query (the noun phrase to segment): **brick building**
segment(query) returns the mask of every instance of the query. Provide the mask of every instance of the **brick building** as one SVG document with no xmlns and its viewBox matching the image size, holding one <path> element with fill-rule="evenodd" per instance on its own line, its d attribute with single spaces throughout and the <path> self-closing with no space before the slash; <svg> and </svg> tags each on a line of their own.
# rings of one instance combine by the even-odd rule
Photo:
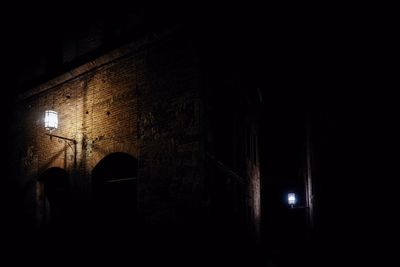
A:
<svg viewBox="0 0 400 267">
<path fill-rule="evenodd" d="M 193 33 L 179 23 L 171 23 L 164 27 L 147 28 L 146 32 L 128 40 L 123 38 L 137 25 L 125 29 L 120 38 L 115 38 L 121 31 L 116 27 L 110 32 L 103 20 L 93 22 L 86 33 L 83 28 L 76 34 L 63 36 L 61 45 L 45 51 L 51 56 L 39 57 L 19 78 L 21 87 L 26 87 L 16 96 L 9 130 L 10 170 L 18 195 L 23 227 L 48 230 L 66 230 L 58 232 L 90 231 L 94 229 L 111 229 L 112 233 L 134 229 L 129 233 L 198 233 L 218 233 L 225 238 L 231 237 L 258 238 L 261 224 L 261 189 L 258 147 L 258 139 L 261 92 L 248 87 L 243 75 L 239 75 L 224 58 L 213 57 L 221 51 L 207 49 Z M 47 109 L 58 112 L 58 128 L 50 133 L 44 126 L 44 116 Z M 118 40 L 110 44 L 107 34 Z"/>
<path fill-rule="evenodd" d="M 173 244 L 202 244 L 202 242 L 172 242 L 207 240 L 206 245 L 197 250 L 200 254 L 211 247 L 220 254 L 220 247 L 237 248 L 221 258 L 234 260 L 255 239 L 266 245 L 257 255 L 273 254 L 273 262 L 286 262 L 288 266 L 300 262 L 309 262 L 312 243 L 308 232 L 312 223 L 316 242 L 313 249 L 326 255 L 324 244 L 330 244 L 331 230 L 343 219 L 339 214 L 346 201 L 337 206 L 338 196 L 344 190 L 337 177 L 353 178 L 347 171 L 354 162 L 352 154 L 342 155 L 355 141 L 347 139 L 352 131 L 360 136 L 353 122 L 359 118 L 347 89 L 337 91 L 346 81 L 338 79 L 337 71 L 345 58 L 331 41 L 336 33 L 322 24 L 304 20 L 299 12 L 287 13 L 287 7 L 274 15 L 274 9 L 236 7 L 233 13 L 227 6 L 214 8 L 194 6 L 176 9 L 168 3 L 154 8 L 151 3 L 138 4 L 130 8 L 112 6 L 81 9 L 66 6 L 63 14 L 41 11 L 42 16 L 31 15 L 31 20 L 24 18 L 26 25 L 11 32 L 19 37 L 7 48 L 5 78 L 15 94 L 12 101 L 4 101 L 2 106 L 6 122 L 5 164 L 6 174 L 0 195 L 6 209 L 5 223 L 20 236 L 32 233 L 41 239 L 43 232 L 56 233 L 52 241 L 62 234 L 84 243 L 104 245 L 103 238 L 115 236 L 150 244 L 147 248 L 162 244 L 175 255 Z M 45 129 L 43 121 L 46 109 L 58 112 L 59 128 L 51 133 Z M 292 210 L 287 204 L 287 192 L 297 193 L 298 207 Z"/>
</svg>

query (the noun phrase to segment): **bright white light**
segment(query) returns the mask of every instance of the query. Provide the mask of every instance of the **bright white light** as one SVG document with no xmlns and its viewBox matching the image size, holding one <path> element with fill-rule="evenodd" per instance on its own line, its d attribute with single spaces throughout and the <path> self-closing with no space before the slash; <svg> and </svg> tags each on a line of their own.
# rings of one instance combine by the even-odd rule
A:
<svg viewBox="0 0 400 267">
<path fill-rule="evenodd" d="M 290 205 L 294 205 L 296 202 L 296 197 L 295 193 L 289 193 L 288 196 L 288 204 Z"/>
<path fill-rule="evenodd" d="M 46 111 L 45 112 L 45 118 L 44 123 L 45 121 L 45 126 L 46 130 L 51 131 L 52 131 L 58 128 L 58 116 L 56 111 L 48 110 Z"/>
</svg>

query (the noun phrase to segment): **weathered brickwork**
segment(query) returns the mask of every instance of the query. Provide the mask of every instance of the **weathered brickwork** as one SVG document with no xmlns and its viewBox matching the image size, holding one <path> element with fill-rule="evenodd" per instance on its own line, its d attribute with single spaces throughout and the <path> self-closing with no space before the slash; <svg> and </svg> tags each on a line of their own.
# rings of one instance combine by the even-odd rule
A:
<svg viewBox="0 0 400 267">
<path fill-rule="evenodd" d="M 159 224 L 158 219 L 168 224 L 186 223 L 188 211 L 199 201 L 202 179 L 202 168 L 200 158 L 199 127 L 200 120 L 199 115 L 200 102 L 199 93 L 199 72 L 196 68 L 196 57 L 187 55 L 194 55 L 190 45 L 181 42 L 171 43 L 173 50 L 158 43 L 148 51 L 147 62 L 147 71 L 143 73 L 138 85 L 139 103 L 139 148 L 140 152 L 139 165 L 139 176 L 143 178 L 139 186 L 139 205 L 145 206 L 143 217 L 149 219 L 148 223 Z"/>
<path fill-rule="evenodd" d="M 43 216 L 39 200 L 41 193 L 37 180 L 41 173 L 52 167 L 58 167 L 67 171 L 70 177 L 70 200 L 82 203 L 90 203 L 92 189 L 91 172 L 101 159 L 114 152 L 124 152 L 139 160 L 138 187 L 138 210 L 144 220 L 163 224 L 174 223 L 172 219 L 181 220 L 185 210 L 196 205 L 195 202 L 199 200 L 202 178 L 199 136 L 199 76 L 193 49 L 188 42 L 175 41 L 172 37 L 150 44 L 142 49 L 130 52 L 105 64 L 95 67 L 84 73 L 57 84 L 47 90 L 18 101 L 14 114 L 14 124 L 12 130 L 14 153 L 11 157 L 19 164 L 14 173 L 25 193 L 24 208 L 31 218 L 39 222 Z M 45 134 L 44 121 L 44 111 L 51 109 L 57 111 L 59 116 L 59 127 L 52 134 L 76 140 L 76 147 L 71 143 Z"/>
<path fill-rule="evenodd" d="M 78 225 L 88 217 L 87 223 L 97 216 L 89 214 L 96 209 L 96 179 L 93 172 L 103 160 L 119 152 L 129 155 L 138 166 L 131 166 L 135 171 L 117 178 L 135 178 L 132 205 L 125 213 L 135 209 L 133 217 L 150 232 L 155 229 L 203 231 L 211 234 L 223 232 L 229 237 L 250 233 L 258 235 L 260 231 L 260 177 L 257 147 L 257 101 L 246 101 L 247 96 L 235 77 L 225 70 L 224 64 L 210 68 L 199 49 L 187 36 L 171 33 L 134 45 L 130 44 L 70 71 L 19 96 L 16 105 L 11 132 L 12 160 L 18 163 L 14 174 L 23 197 L 23 209 L 32 224 L 43 225 L 48 217 L 49 210 L 46 206 L 45 188 L 41 176 L 55 166 L 66 171 L 69 177 L 67 202 L 73 212 L 68 214 Z M 57 111 L 59 116 L 59 125 L 54 135 L 76 140 L 76 144 L 47 134 L 44 125 L 44 112 L 49 109 Z"/>
</svg>

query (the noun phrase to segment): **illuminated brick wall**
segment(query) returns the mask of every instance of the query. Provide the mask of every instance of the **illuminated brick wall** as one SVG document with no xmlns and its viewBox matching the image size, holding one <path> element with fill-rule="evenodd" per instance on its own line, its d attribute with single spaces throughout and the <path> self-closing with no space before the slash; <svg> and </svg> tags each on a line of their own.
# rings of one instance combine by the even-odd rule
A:
<svg viewBox="0 0 400 267">
<path fill-rule="evenodd" d="M 199 90 L 199 75 L 192 45 L 186 41 L 168 36 L 136 44 L 131 44 L 114 51 L 20 95 L 17 101 L 11 132 L 13 139 L 9 145 L 13 148 L 11 158 L 16 167 L 14 173 L 23 196 L 22 205 L 30 220 L 39 221 L 42 216 L 38 200 L 40 193 L 37 180 L 41 173 L 51 167 L 60 167 L 70 174 L 70 202 L 85 204 L 91 202 L 91 172 L 98 162 L 110 153 L 125 152 L 139 160 L 138 187 L 138 210 L 145 221 L 166 224 L 185 221 L 185 211 L 197 205 L 200 195 L 202 176 L 199 136 L 200 111 Z M 65 141 L 45 135 L 44 122 L 44 112 L 49 109 L 57 110 L 59 117 L 59 128 L 53 134 L 77 140 L 75 161 L 74 146 L 69 146 Z"/>
<path fill-rule="evenodd" d="M 85 64 L 22 94 L 18 97 L 12 121 L 10 148 L 12 165 L 16 166 L 14 173 L 21 193 L 23 210 L 31 224 L 42 224 L 45 210 L 42 206 L 43 190 L 38 179 L 42 173 L 52 167 L 63 168 L 69 175 L 69 200 L 75 211 L 81 209 L 80 214 L 73 217 L 80 218 L 90 210 L 93 197 L 92 171 L 102 159 L 115 152 L 127 153 L 138 160 L 137 197 L 137 210 L 141 223 L 150 227 L 176 226 L 174 229 L 207 227 L 227 231 L 227 236 L 234 232 L 249 230 L 257 235 L 260 230 L 260 176 L 256 142 L 244 133 L 257 125 L 257 117 L 251 109 L 257 107 L 257 101 L 248 101 L 242 87 L 235 82 L 241 77 L 228 73 L 220 74 L 227 69 L 224 62 L 219 65 L 215 64 L 213 54 L 209 55 L 209 60 L 200 57 L 202 51 L 183 34 L 170 33 L 165 35 L 160 34 L 143 41 L 129 44 Z M 77 140 L 76 148 L 62 140 L 54 137 L 50 139 L 44 128 L 44 111 L 52 108 L 59 113 L 59 127 L 53 134 Z M 245 147 L 252 147 L 251 152 L 245 153 Z M 207 62 L 213 62 L 215 66 L 211 67 Z M 235 175 L 241 178 L 236 182 Z M 254 136 L 258 130 L 252 130 Z"/>
</svg>

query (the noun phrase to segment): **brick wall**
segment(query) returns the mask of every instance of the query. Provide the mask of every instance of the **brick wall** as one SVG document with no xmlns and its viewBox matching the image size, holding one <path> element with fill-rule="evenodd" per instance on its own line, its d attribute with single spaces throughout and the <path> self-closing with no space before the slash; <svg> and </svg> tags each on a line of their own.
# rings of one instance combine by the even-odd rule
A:
<svg viewBox="0 0 400 267">
<path fill-rule="evenodd" d="M 11 132 L 12 139 L 9 144 L 11 151 L 10 159 L 15 167 L 13 175 L 24 198 L 22 202 L 23 209 L 32 222 L 40 222 L 41 215 L 38 200 L 38 176 L 50 167 L 58 167 L 66 170 L 70 176 L 70 201 L 76 203 L 91 203 L 91 172 L 98 162 L 106 156 L 115 152 L 125 152 L 139 160 L 138 187 L 138 209 L 142 219 L 159 225 L 183 222 L 190 218 L 189 209 L 198 206 L 202 181 L 202 174 L 199 137 L 199 110 L 200 106 L 199 91 L 199 78 L 195 53 L 190 42 L 170 36 L 147 42 L 140 46 L 129 46 L 113 52 L 80 68 L 80 71 L 74 70 L 32 90 L 23 96 L 19 97 L 13 113 Z M 74 145 L 70 146 L 63 140 L 45 135 L 44 122 L 44 112 L 49 109 L 57 110 L 59 117 L 59 128 L 53 134 L 77 140 L 76 151 Z"/>
<path fill-rule="evenodd" d="M 139 187 L 139 202 L 143 207 L 144 217 L 149 219 L 148 223 L 157 223 L 158 219 L 168 224 L 186 224 L 191 219 L 190 215 L 197 206 L 200 200 L 202 177 L 199 136 L 200 130 L 200 117 L 199 73 L 196 69 L 196 57 L 190 57 L 186 55 L 194 55 L 190 45 L 177 41 L 173 41 L 172 48 L 158 43 L 148 51 L 147 62 L 147 71 L 142 73 L 139 85 L 139 141 L 140 156 L 139 163 L 139 176 L 144 178 Z"/>
</svg>

